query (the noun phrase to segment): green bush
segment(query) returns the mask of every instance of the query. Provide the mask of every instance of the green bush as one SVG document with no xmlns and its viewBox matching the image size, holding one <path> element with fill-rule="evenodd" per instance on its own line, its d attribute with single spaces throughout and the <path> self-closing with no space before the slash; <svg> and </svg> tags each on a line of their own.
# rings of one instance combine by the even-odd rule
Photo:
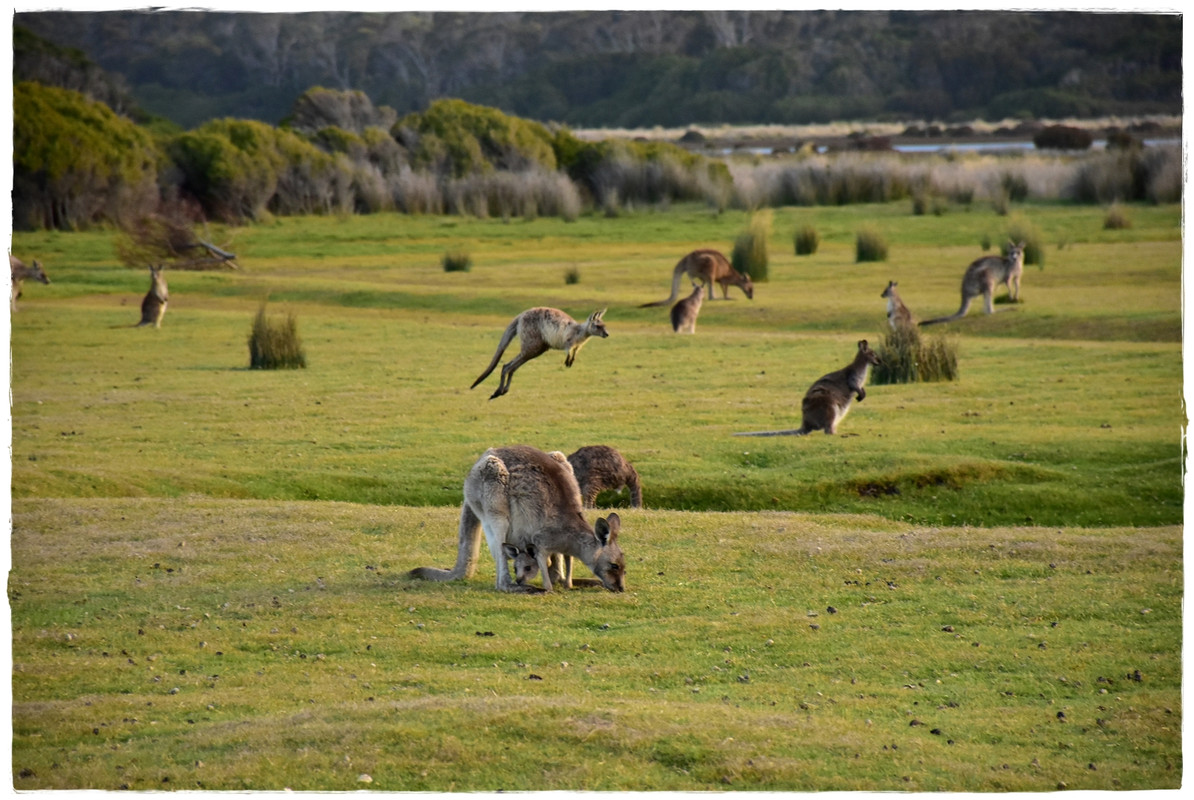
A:
<svg viewBox="0 0 1194 800">
<path fill-rule="evenodd" d="M 418 166 L 459 177 L 473 173 L 497 170 L 521 170 L 533 166 L 554 170 L 558 167 L 552 134 L 540 123 L 507 115 L 497 109 L 468 103 L 457 99 L 442 99 L 432 103 L 426 111 L 408 115 L 395 124 L 392 131 L 397 139 L 412 149 L 413 161 Z"/>
<path fill-rule="evenodd" d="M 875 228 L 867 227 L 858 231 L 856 235 L 856 262 L 867 262 L 886 261 L 888 254 L 888 242 Z"/>
<path fill-rule="evenodd" d="M 466 272 L 470 271 L 472 264 L 471 256 L 467 253 L 460 251 L 450 251 L 442 256 L 442 267 L 445 272 Z"/>
<path fill-rule="evenodd" d="M 1093 137 L 1088 131 L 1078 128 L 1059 124 L 1048 126 L 1034 135 L 1033 140 L 1034 146 L 1038 149 L 1075 150 L 1087 150 L 1093 145 Z"/>
<path fill-rule="evenodd" d="M 769 263 L 767 241 L 771 230 L 772 216 L 770 210 L 763 210 L 752 215 L 748 227 L 736 238 L 731 255 L 731 264 L 736 270 L 751 277 L 752 281 L 763 282 L 768 281 Z"/>
<path fill-rule="evenodd" d="M 815 228 L 809 224 L 795 231 L 794 240 L 795 255 L 810 255 L 815 254 L 819 246 L 820 240 L 819 234 Z"/>
<path fill-rule="evenodd" d="M 295 315 L 291 312 L 281 319 L 270 319 L 266 314 L 266 304 L 263 303 L 254 319 L 249 339 L 250 361 L 250 369 L 306 368 L 306 358 L 297 331 L 297 321 Z"/>
<path fill-rule="evenodd" d="M 893 330 L 889 329 L 876 352 L 882 362 L 871 369 L 871 384 L 882 385 L 902 383 L 954 381 L 958 375 L 956 342 L 944 335 L 922 337 L 920 329 L 915 326 L 899 326 Z"/>
</svg>

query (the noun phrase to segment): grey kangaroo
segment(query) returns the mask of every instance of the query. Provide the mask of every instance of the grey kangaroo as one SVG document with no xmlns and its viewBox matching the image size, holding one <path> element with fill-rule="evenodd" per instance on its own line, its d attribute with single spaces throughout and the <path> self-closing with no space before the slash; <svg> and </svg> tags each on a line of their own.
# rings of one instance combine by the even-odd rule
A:
<svg viewBox="0 0 1194 800">
<path fill-rule="evenodd" d="M 737 271 L 723 254 L 714 249 L 701 249 L 693 251 L 682 258 L 674 268 L 671 294 L 665 300 L 642 304 L 641 308 L 669 305 L 677 299 L 681 278 L 686 272 L 693 282 L 700 281 L 707 287 L 708 299 L 714 300 L 713 283 L 719 283 L 722 287 L 724 299 L 728 299 L 728 290 L 730 285 L 739 286 L 749 299 L 753 299 L 753 285 L 750 277 Z"/>
<path fill-rule="evenodd" d="M 496 589 L 507 592 L 534 591 L 516 583 L 510 577 L 505 544 L 524 551 L 532 546 L 539 568 L 543 572 L 544 591 L 552 591 L 549 562 L 552 553 L 580 559 L 596 576 L 608 591 L 625 592 L 625 563 L 618 541 L 621 523 L 617 513 L 590 524 L 584 519 L 579 488 L 563 453 L 546 453 L 527 446 L 490 448 L 475 463 L 465 478 L 458 537 L 458 552 L 455 566 L 449 570 L 423 566 L 410 571 L 410 577 L 438 581 L 448 581 L 471 577 L 475 572 L 482 532 L 497 566 Z M 571 588 L 570 575 L 560 581 L 564 588 Z"/>
<path fill-rule="evenodd" d="M 894 331 L 915 326 L 915 322 L 911 313 L 898 294 L 896 281 L 890 281 L 880 297 L 887 299 L 887 316 L 890 327 Z"/>
<path fill-rule="evenodd" d="M 151 277 L 151 286 L 141 303 L 141 320 L 135 327 L 151 325 L 159 329 L 167 308 L 168 300 L 168 289 L 162 265 L 154 265 L 150 267 Z"/>
<path fill-rule="evenodd" d="M 871 366 L 881 363 L 878 356 L 870 349 L 866 340 L 860 340 L 858 344 L 857 354 L 851 363 L 842 369 L 826 374 L 813 383 L 803 398 L 802 405 L 803 421 L 800 429 L 738 433 L 737 436 L 763 436 L 804 435 L 816 430 L 822 430 L 827 434 L 833 434 L 848 412 L 854 399 L 861 401 L 866 397 L 865 385 Z"/>
<path fill-rule="evenodd" d="M 671 322 L 674 332 L 681 333 L 695 334 L 696 323 L 703 301 L 703 288 L 699 285 L 694 283 L 694 290 L 689 296 L 679 301 L 671 308 L 670 313 Z"/>
<path fill-rule="evenodd" d="M 10 309 L 14 314 L 17 309 L 17 301 L 22 295 L 22 285 L 25 280 L 34 280 L 43 284 L 50 284 L 50 280 L 39 261 L 34 259 L 31 266 L 24 264 L 21 260 L 10 254 L 11 283 L 10 304 Z"/>
<path fill-rule="evenodd" d="M 918 323 L 922 326 L 957 320 L 964 316 L 969 310 L 974 299 L 980 295 L 984 297 L 984 307 L 987 314 L 994 313 L 993 300 L 995 289 L 1000 284 L 1007 285 L 1011 301 L 1017 302 L 1023 268 L 1025 242 L 1015 243 L 1009 241 L 1007 256 L 988 256 L 977 259 L 969 265 L 963 276 L 961 288 L 961 308 L 955 313 L 948 316 L 926 320 Z"/>
<path fill-rule="evenodd" d="M 578 323 L 564 312 L 554 308 L 536 307 L 520 313 L 506 328 L 491 362 L 470 388 L 474 388 L 488 377 L 515 336 L 520 339 L 520 353 L 502 367 L 498 388 L 489 399 L 494 399 L 508 393 L 513 373 L 523 364 L 552 349 L 566 350 L 565 367 L 571 367 L 579 350 L 590 337 L 597 336 L 607 338 L 609 334 L 602 319 L 605 309 L 595 312 L 583 323 Z"/>
<path fill-rule="evenodd" d="M 642 491 L 639 476 L 634 467 L 614 448 L 603 445 L 583 446 L 567 457 L 580 490 L 584 507 L 593 509 L 598 494 L 604 490 L 620 490 L 624 487 L 629 488 L 631 504 L 634 508 L 642 508 Z"/>
</svg>

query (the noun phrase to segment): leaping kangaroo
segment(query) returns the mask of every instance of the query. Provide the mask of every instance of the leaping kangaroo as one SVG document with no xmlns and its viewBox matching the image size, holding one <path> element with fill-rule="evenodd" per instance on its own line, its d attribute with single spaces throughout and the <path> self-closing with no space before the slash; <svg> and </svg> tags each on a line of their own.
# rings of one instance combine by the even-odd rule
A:
<svg viewBox="0 0 1194 800">
<path fill-rule="evenodd" d="M 995 288 L 1000 284 L 1006 285 L 1013 302 L 1018 301 L 1018 297 L 1023 266 L 1025 242 L 1015 243 L 1009 241 L 1007 256 L 987 256 L 977 259 L 969 265 L 963 276 L 961 288 L 962 301 L 960 309 L 952 315 L 923 321 L 918 324 L 922 326 L 951 321 L 961 318 L 967 313 L 974 299 L 982 294 L 987 315 L 994 313 L 993 300 Z"/>
<path fill-rule="evenodd" d="M 691 252 L 682 258 L 674 268 L 671 294 L 664 300 L 642 304 L 640 308 L 669 305 L 677 299 L 681 278 L 686 273 L 693 282 L 700 281 L 705 285 L 709 301 L 714 299 L 713 283 L 717 282 L 721 285 L 723 292 L 723 299 L 728 299 L 728 290 L 730 285 L 737 285 L 749 299 L 753 299 L 753 284 L 749 276 L 738 272 L 721 252 L 713 249 L 700 249 Z"/>
<path fill-rule="evenodd" d="M 826 374 L 813 383 L 804 397 L 802 403 L 803 424 L 799 429 L 737 433 L 736 436 L 765 436 L 804 435 L 816 430 L 822 430 L 827 434 L 834 434 L 838 425 L 848 412 L 854 399 L 861 401 L 866 397 L 865 385 L 871 366 L 881 363 L 878 356 L 870 349 L 866 340 L 860 340 L 854 361 L 842 369 Z"/>
<path fill-rule="evenodd" d="M 535 591 L 511 581 L 505 544 L 524 551 L 531 547 L 543 576 L 544 591 L 552 591 L 549 562 L 552 553 L 580 559 L 609 591 L 625 592 L 625 560 L 617 541 L 621 525 L 619 516 L 613 513 L 591 525 L 583 518 L 580 491 L 566 457 L 560 452 L 546 453 L 527 446 L 489 448 L 475 463 L 465 478 L 458 539 L 458 552 L 455 566 L 450 570 L 427 567 L 415 568 L 409 576 L 439 582 L 471 577 L 475 571 L 482 531 L 497 568 L 496 589 L 508 592 Z M 563 588 L 571 588 L 570 576 L 563 577 Z"/>
<path fill-rule="evenodd" d="M 584 323 L 578 323 L 564 312 L 554 308 L 536 307 L 520 313 L 506 328 L 491 362 L 470 388 L 474 388 L 494 370 L 504 352 L 516 335 L 520 340 L 520 353 L 502 367 L 499 386 L 489 399 L 494 399 L 508 393 L 513 373 L 523 364 L 552 349 L 566 350 L 565 367 L 571 367 L 580 348 L 592 336 L 607 338 L 609 334 L 602 319 L 605 309 L 593 312 Z"/>
</svg>

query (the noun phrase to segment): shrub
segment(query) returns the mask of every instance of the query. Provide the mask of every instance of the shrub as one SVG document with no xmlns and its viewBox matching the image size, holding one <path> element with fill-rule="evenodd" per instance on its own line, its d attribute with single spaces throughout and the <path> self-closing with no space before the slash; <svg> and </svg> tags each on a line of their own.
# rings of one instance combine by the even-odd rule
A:
<svg viewBox="0 0 1194 800">
<path fill-rule="evenodd" d="M 794 238 L 795 255 L 812 255 L 818 250 L 820 240 L 819 235 L 816 229 L 810 225 L 806 225 L 796 231 Z"/>
<path fill-rule="evenodd" d="M 1086 150 L 1090 148 L 1093 142 L 1093 137 L 1089 132 L 1079 128 L 1063 125 L 1051 125 L 1036 133 L 1033 138 L 1034 146 L 1038 149 L 1075 150 Z"/>
<path fill-rule="evenodd" d="M 902 383 L 952 381 L 957 379 L 957 344 L 945 335 L 923 337 L 916 326 L 899 326 L 894 330 L 888 329 L 880 346 L 877 350 L 881 363 L 872 367 L 871 384 L 884 385 Z"/>
<path fill-rule="evenodd" d="M 888 244 L 884 237 L 874 228 L 866 227 L 858 231 L 856 235 L 856 262 L 863 262 L 886 261 L 888 254 Z"/>
<path fill-rule="evenodd" d="M 287 313 L 283 319 L 270 319 L 266 314 L 266 304 L 262 303 L 254 319 L 249 339 L 250 361 L 250 369 L 306 368 L 306 359 L 297 331 L 297 321 L 294 313 Z"/>
<path fill-rule="evenodd" d="M 442 258 L 442 267 L 445 272 L 466 272 L 470 271 L 472 264 L 471 256 L 467 253 L 460 251 L 448 251 Z"/>
<path fill-rule="evenodd" d="M 1132 227 L 1132 223 L 1125 209 L 1117 203 L 1113 203 L 1109 208 L 1104 219 L 1104 229 L 1111 230 L 1127 229 Z"/>
<path fill-rule="evenodd" d="M 770 210 L 762 210 L 752 215 L 747 229 L 736 238 L 731 255 L 731 264 L 738 271 L 750 276 L 753 281 L 764 282 L 768 279 L 769 261 L 767 243 L 771 228 L 772 218 Z"/>
</svg>

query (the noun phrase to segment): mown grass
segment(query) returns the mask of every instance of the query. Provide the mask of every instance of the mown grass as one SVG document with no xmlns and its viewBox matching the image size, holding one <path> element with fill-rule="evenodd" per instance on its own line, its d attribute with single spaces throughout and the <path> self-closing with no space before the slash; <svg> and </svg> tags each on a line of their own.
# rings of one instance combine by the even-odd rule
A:
<svg viewBox="0 0 1194 800">
<path fill-rule="evenodd" d="M 622 596 L 591 589 L 540 597 L 498 595 L 487 555 L 473 580 L 454 584 L 414 583 L 404 573 L 413 565 L 450 563 L 456 509 L 186 498 L 27 500 L 16 504 L 9 599 L 13 617 L 14 777 L 15 788 L 389 790 L 1012 790 L 1177 788 L 1181 773 L 1181 529 L 923 528 L 868 516 L 624 510 L 630 592 Z"/>
<path fill-rule="evenodd" d="M 135 329 L 144 278 L 116 264 L 110 232 L 16 234 L 13 251 L 45 262 L 54 283 L 28 287 L 12 326 L 13 781 L 17 788 L 421 790 L 541 789 L 1012 790 L 1174 788 L 1181 782 L 1181 236 L 1178 207 L 1132 206 L 1132 228 L 1105 230 L 1102 209 L 1049 205 L 1024 208 L 1050 251 L 1046 269 L 1026 269 L 1021 301 L 947 326 L 960 347 L 957 382 L 870 387 L 834 436 L 742 440 L 732 432 L 797 426 L 800 398 L 813 379 L 848 362 L 860 337 L 878 341 L 887 327 L 881 289 L 893 278 L 918 318 L 955 311 L 962 270 L 1011 224 L 988 210 L 917 216 L 896 205 L 775 211 L 768 280 L 754 297 L 705 303 L 698 337 L 675 337 L 662 310 L 636 306 L 665 296 L 675 261 L 696 246 L 729 248 L 747 216 L 686 207 L 664 212 L 510 222 L 399 216 L 287 219 L 213 238 L 234 241 L 242 271 L 171 274 L 171 314 L 160 330 Z M 623 510 L 631 592 L 508 597 L 495 593 L 488 555 L 474 580 L 441 586 L 408 582 L 410 567 L 452 562 L 462 478 L 481 450 L 510 442 L 566 451 L 598 442 L 619 448 L 643 476 L 646 511 Z M 488 402 L 495 377 L 470 392 L 511 317 L 531 305 L 554 305 L 579 318 L 604 307 L 611 337 L 587 343 L 570 370 L 554 351 L 520 369 L 507 396 Z M 301 315 L 307 370 L 248 370 L 244 334 L 265 297 L 280 312 Z M 886 263 L 854 264 L 854 233 L 871 223 L 891 245 Z M 816 255 L 795 257 L 787 237 L 807 223 L 822 237 Z M 444 273 L 440 259 L 450 249 L 473 254 L 471 273 Z M 584 271 L 580 284 L 560 280 L 569 267 Z"/>
</svg>

